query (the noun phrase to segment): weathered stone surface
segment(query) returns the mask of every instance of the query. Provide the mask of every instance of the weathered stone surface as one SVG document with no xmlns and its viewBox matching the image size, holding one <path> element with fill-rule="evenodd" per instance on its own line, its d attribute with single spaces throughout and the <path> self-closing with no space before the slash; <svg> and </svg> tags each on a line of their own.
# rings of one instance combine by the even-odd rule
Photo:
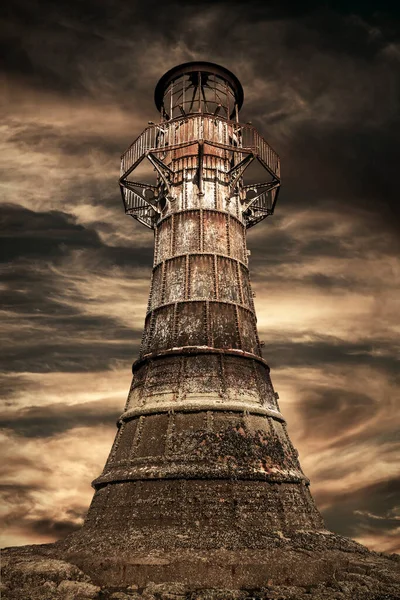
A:
<svg viewBox="0 0 400 600">
<path fill-rule="evenodd" d="M 91 600 L 97 597 L 100 587 L 93 585 L 89 576 L 83 572 L 75 565 L 65 560 L 60 559 L 60 555 L 52 544 L 47 546 L 27 547 L 3 550 L 1 554 L 2 570 L 2 580 L 4 588 L 1 596 L 3 600 Z"/>
<path fill-rule="evenodd" d="M 233 552 L 219 550 L 207 553 L 183 551 L 166 555 L 126 557 L 113 564 L 102 558 L 80 559 L 79 566 L 61 559 L 63 550 L 59 544 L 45 546 L 10 549 L 3 551 L 2 599 L 8 600 L 261 600 L 400 600 L 400 557 L 396 555 L 389 556 L 370 552 L 357 544 L 349 544 L 347 552 L 334 548 L 332 539 L 330 549 L 322 549 L 321 540 L 316 539 L 314 550 L 298 550 L 290 539 L 284 539 L 281 546 L 269 550 Z M 313 542 L 308 538 L 308 548 Z"/>
</svg>

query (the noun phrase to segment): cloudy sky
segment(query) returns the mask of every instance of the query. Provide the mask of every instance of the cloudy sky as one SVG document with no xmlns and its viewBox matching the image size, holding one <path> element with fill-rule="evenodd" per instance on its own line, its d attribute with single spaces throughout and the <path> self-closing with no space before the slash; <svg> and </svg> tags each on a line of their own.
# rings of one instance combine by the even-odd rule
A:
<svg viewBox="0 0 400 600">
<path fill-rule="evenodd" d="M 399 254 L 398 151 L 400 139 L 400 16 L 389 2 L 223 2 L 170 2 L 111 0 L 13 0 L 10 13 L 2 19 L 4 69 L 2 73 L 1 129 L 2 317 L 1 425 L 2 429 L 2 492 L 3 546 L 52 541 L 79 527 L 92 496 L 90 481 L 100 474 L 115 433 L 114 421 L 122 410 L 130 383 L 130 367 L 137 354 L 148 296 L 153 244 L 152 233 L 124 214 L 118 188 L 119 155 L 157 114 L 153 102 L 153 88 L 163 72 L 179 63 L 199 59 L 219 63 L 235 72 L 244 86 L 243 122 L 251 120 L 282 157 L 283 186 L 275 215 L 250 231 L 248 237 L 260 335 L 292 440 L 299 450 L 303 469 L 312 482 L 312 492 L 329 528 L 380 551 L 400 551 L 399 409 Z"/>
</svg>

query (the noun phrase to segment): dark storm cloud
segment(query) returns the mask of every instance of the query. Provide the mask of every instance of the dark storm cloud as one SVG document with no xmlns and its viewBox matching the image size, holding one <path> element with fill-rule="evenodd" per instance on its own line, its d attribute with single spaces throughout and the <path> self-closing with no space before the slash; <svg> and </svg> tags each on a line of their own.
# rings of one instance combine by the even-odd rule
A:
<svg viewBox="0 0 400 600">
<path fill-rule="evenodd" d="M 292 179 L 286 200 L 289 206 L 299 198 L 302 203 L 314 203 L 320 199 L 336 197 L 339 209 L 352 211 L 356 205 L 364 207 L 371 212 L 371 218 L 376 213 L 380 227 L 391 219 L 400 218 L 395 183 L 397 170 L 397 151 L 400 141 L 400 120 L 398 115 L 388 119 L 385 124 L 384 107 L 379 109 L 379 99 L 376 98 L 376 108 L 378 123 L 374 126 L 364 126 L 362 122 L 352 126 L 333 123 L 326 125 L 316 122 L 304 123 L 294 131 L 290 141 L 290 164 L 296 165 L 296 171 Z M 304 185 L 296 195 L 295 188 L 302 175 L 305 176 Z M 375 86 L 385 88 L 390 84 L 376 81 Z M 399 82 L 393 82 L 400 92 Z"/>
<path fill-rule="evenodd" d="M 85 515 L 86 511 L 81 512 L 75 509 L 66 510 L 63 519 L 51 518 L 45 518 L 38 515 L 31 514 L 27 508 L 34 509 L 35 503 L 35 493 L 37 493 L 37 488 L 33 485 L 10 484 L 10 485 L 0 485 L 0 496 L 2 500 L 3 507 L 10 508 L 7 512 L 7 525 L 17 524 L 20 528 L 25 529 L 29 536 L 35 537 L 35 535 L 46 536 L 53 536 L 58 539 L 64 537 L 81 526 L 82 521 Z"/>
<path fill-rule="evenodd" d="M 2 235 L 2 260 L 6 262 L 13 261 L 2 273 L 3 288 L 2 309 L 9 312 L 8 325 L 4 332 L 2 365 L 6 371 L 29 371 L 33 372 L 102 370 L 108 368 L 118 360 L 130 360 L 137 350 L 141 334 L 140 328 L 127 327 L 111 316 L 82 314 L 80 307 L 69 304 L 65 297 L 66 287 L 71 285 L 59 271 L 59 267 L 70 259 L 72 251 L 80 251 L 80 267 L 77 277 L 88 277 L 96 273 L 100 275 L 112 273 L 113 266 L 130 268 L 134 262 L 138 268 L 141 261 L 147 266 L 150 262 L 151 251 L 146 249 L 140 252 L 129 247 L 106 247 L 94 230 L 77 224 L 72 216 L 58 211 L 36 212 L 13 205 L 5 205 L 1 207 Z M 89 271 L 86 275 L 86 263 L 89 263 Z"/>
<path fill-rule="evenodd" d="M 82 513 L 79 520 L 71 521 L 73 520 L 62 520 L 40 519 L 28 523 L 28 528 L 30 528 L 33 533 L 37 533 L 41 535 L 52 536 L 56 537 L 57 539 L 61 539 L 80 528 L 82 524 L 82 520 L 86 513 Z"/>
<path fill-rule="evenodd" d="M 55 259 L 59 256 L 65 254 L 69 248 L 82 248 L 95 247 L 99 248 L 101 244 L 97 234 L 74 222 L 70 214 L 53 211 L 46 213 L 39 213 L 13 205 L 3 205 L 0 210 L 1 236 L 1 260 L 5 262 L 21 257 L 37 258 L 36 257 Z"/>
<path fill-rule="evenodd" d="M 49 125 L 39 125 L 34 123 L 30 123 L 24 127 L 19 127 L 10 135 L 9 140 L 11 143 L 25 147 L 45 147 L 48 152 L 61 152 L 65 157 L 74 156 L 81 156 L 90 153 L 100 152 L 111 157 L 118 156 L 121 152 L 121 141 L 116 134 L 114 139 L 107 138 L 99 132 L 94 132 L 90 135 L 85 131 L 73 131 L 66 135 L 66 131 L 60 132 L 59 128 Z"/>
<path fill-rule="evenodd" d="M 70 343 L 67 336 L 60 339 L 59 344 L 48 344 L 37 335 L 36 343 L 32 338 L 32 343 L 19 348 L 17 344 L 13 344 L 14 351 L 9 351 L 5 367 L 11 371 L 24 373 L 28 370 L 33 373 L 45 373 L 55 371 L 73 373 L 92 371 L 92 372 L 101 371 L 113 367 L 116 362 L 123 361 L 129 364 L 129 360 L 138 354 L 139 346 L 139 341 L 135 344 L 130 341 L 125 343 L 117 344 L 115 342 L 101 343 L 101 335 L 99 332 L 99 340 L 88 344 L 84 342 L 75 345 Z M 139 339 L 141 332 L 131 331 L 131 340 L 136 334 Z M 38 344 L 40 345 L 40 354 L 36 354 L 35 350 Z"/>
<path fill-rule="evenodd" d="M 95 260 L 92 265 L 102 269 L 116 265 L 123 267 L 132 265 L 150 267 L 153 255 L 150 235 L 148 245 L 137 248 L 130 246 L 108 246 L 102 242 L 94 226 L 86 227 L 76 222 L 76 218 L 67 212 L 55 211 L 43 212 L 33 211 L 17 205 L 3 204 L 0 208 L 0 262 L 6 262 L 20 258 L 31 260 L 40 259 L 56 262 L 59 257 L 66 257 L 71 250 L 92 250 L 92 256 Z M 7 277 L 11 278 L 16 274 L 13 272 Z M 108 226 L 104 222 L 103 229 Z M 29 268 L 26 273 L 29 277 Z"/>
<path fill-rule="evenodd" d="M 381 533 L 390 535 L 393 531 L 392 545 L 387 547 L 386 551 L 396 551 L 397 547 L 396 540 L 399 528 L 400 515 L 398 510 L 392 508 L 400 494 L 400 479 L 392 479 L 350 491 L 337 499 L 336 505 L 324 510 L 324 518 L 327 526 L 342 535 L 354 537 L 362 533 L 369 533 L 377 536 Z"/>
<path fill-rule="evenodd" d="M 77 427 L 86 427 L 109 424 L 116 420 L 119 414 L 114 407 L 110 406 L 107 402 L 99 400 L 99 401 L 76 405 L 71 405 L 60 403 L 49 406 L 43 407 L 34 406 L 21 409 L 10 414 L 6 413 L 0 413 L 0 428 L 8 429 L 22 436 L 29 437 L 50 437 Z"/>
<path fill-rule="evenodd" d="M 352 429 L 354 425 L 365 420 L 368 417 L 373 417 L 379 411 L 379 406 L 373 398 L 367 394 L 356 393 L 351 391 L 346 391 L 341 388 L 336 389 L 332 388 L 328 390 L 311 390 L 307 399 L 302 405 L 302 410 L 304 414 L 304 419 L 309 433 L 313 430 L 321 436 L 325 436 L 334 425 L 339 426 L 341 430 Z M 331 418 L 327 419 L 327 412 L 328 410 Z"/>
<path fill-rule="evenodd" d="M 400 360 L 397 354 L 398 349 L 396 345 L 392 345 L 383 340 L 374 339 L 373 343 L 367 342 L 350 343 L 336 338 L 320 336 L 320 339 L 306 342 L 291 342 L 280 343 L 276 341 L 269 343 L 268 339 L 264 340 L 264 349 L 263 353 L 272 368 L 277 367 L 294 367 L 313 366 L 317 367 L 342 364 L 366 366 L 375 369 L 381 369 L 389 375 L 395 376 L 399 375 Z M 279 332 L 271 332 L 275 339 Z M 309 337 L 314 337 L 311 332 Z"/>
<path fill-rule="evenodd" d="M 245 106 L 255 123 L 259 119 L 263 129 L 270 116 L 275 122 L 269 134 L 273 143 L 276 135 L 285 161 L 284 174 L 292 176 L 286 186 L 286 202 L 320 202 L 321 193 L 340 196 L 342 204 L 358 202 L 372 206 L 373 212 L 381 212 L 388 204 L 392 212 L 397 210 L 395 179 L 395 151 L 399 143 L 398 115 L 395 99 L 399 84 L 397 64 L 383 57 L 381 52 L 396 40 L 396 35 L 385 19 L 385 10 L 368 11 L 355 4 L 353 13 L 351 6 L 333 5 L 318 11 L 318 3 L 311 3 L 301 9 L 288 5 L 255 3 L 228 10 L 225 3 L 200 4 L 188 5 L 169 3 L 168 7 L 155 2 L 153 11 L 139 3 L 104 3 L 100 6 L 88 2 L 78 7 L 67 3 L 48 4 L 46 11 L 34 4 L 27 7 L 21 2 L 14 7 L 14 23 L 27 22 L 32 32 L 19 42 L 34 65 L 33 71 L 39 76 L 38 86 L 43 89 L 43 76 L 58 89 L 59 77 L 64 78 L 64 94 L 78 85 L 82 94 L 112 96 L 114 102 L 125 102 L 134 95 L 136 107 L 147 105 L 154 82 L 150 81 L 141 63 L 143 45 L 161 48 L 174 42 L 183 46 L 183 53 L 207 53 L 207 42 L 211 42 L 215 59 L 228 60 L 228 66 L 242 65 L 244 86 L 250 93 Z M 253 81 L 255 75 L 258 81 L 270 82 L 265 94 L 258 92 Z M 79 151 L 79 139 L 63 142 L 73 152 Z M 280 133 L 281 127 L 290 129 L 286 144 Z M 277 121 L 275 112 L 287 108 Z M 361 20 L 363 13 L 376 24 Z M 264 52 L 266 36 L 269 41 L 268 53 Z M 46 64 L 46 77 L 39 71 Z M 293 103 L 294 96 L 302 100 L 300 104 Z M 102 141 L 112 151 L 113 143 Z M 205 5 L 209 13 L 202 21 Z M 44 38 L 46 42 L 46 53 L 40 41 Z M 130 23 L 128 37 L 124 23 Z M 153 34 L 155 29 L 159 35 L 155 43 Z M 83 154 L 87 147 L 86 142 L 80 150 Z M 54 31 L 54 23 L 62 32 Z M 252 45 L 247 43 L 251 33 Z M 373 206 L 379 200 L 380 207 Z"/>
</svg>

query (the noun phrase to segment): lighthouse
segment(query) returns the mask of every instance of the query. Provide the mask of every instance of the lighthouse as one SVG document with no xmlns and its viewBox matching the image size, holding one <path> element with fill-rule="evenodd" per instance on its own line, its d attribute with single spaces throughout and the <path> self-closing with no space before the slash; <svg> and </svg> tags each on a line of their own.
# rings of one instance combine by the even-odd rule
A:
<svg viewBox="0 0 400 600">
<path fill-rule="evenodd" d="M 133 378 L 126 405 L 118 421 L 117 434 L 103 472 L 93 483 L 96 491 L 81 535 L 93 548 L 107 546 L 127 551 L 186 548 L 262 548 L 273 532 L 286 535 L 296 531 L 323 529 L 323 524 L 309 491 L 309 482 L 299 466 L 298 455 L 289 438 L 258 335 L 248 264 L 246 230 L 273 214 L 280 186 L 280 161 L 278 155 L 251 124 L 242 124 L 238 118 L 244 95 L 240 82 L 230 71 L 212 63 L 194 62 L 174 67 L 161 78 L 155 89 L 155 103 L 160 112 L 160 122 L 150 124 L 122 156 L 120 186 L 126 213 L 154 232 L 154 259 L 150 293 L 139 358 L 133 364 Z M 257 163 L 264 179 L 258 181 L 246 181 L 250 164 Z M 136 174 L 146 162 L 155 182 L 139 181 Z"/>
</svg>

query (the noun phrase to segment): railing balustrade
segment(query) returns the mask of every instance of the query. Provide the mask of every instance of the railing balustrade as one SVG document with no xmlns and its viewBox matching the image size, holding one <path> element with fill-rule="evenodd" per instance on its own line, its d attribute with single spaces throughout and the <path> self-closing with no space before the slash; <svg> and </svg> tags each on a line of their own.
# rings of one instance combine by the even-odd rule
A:
<svg viewBox="0 0 400 600">
<path fill-rule="evenodd" d="M 253 152 L 270 172 L 278 179 L 280 178 L 280 160 L 277 154 L 251 124 L 241 124 L 209 115 L 193 115 L 149 126 L 143 132 L 131 145 L 121 157 L 121 177 L 132 171 L 149 151 L 156 151 L 164 148 L 169 150 L 201 140 L 224 147 L 229 150 L 236 150 L 240 148 L 247 152 Z"/>
</svg>

